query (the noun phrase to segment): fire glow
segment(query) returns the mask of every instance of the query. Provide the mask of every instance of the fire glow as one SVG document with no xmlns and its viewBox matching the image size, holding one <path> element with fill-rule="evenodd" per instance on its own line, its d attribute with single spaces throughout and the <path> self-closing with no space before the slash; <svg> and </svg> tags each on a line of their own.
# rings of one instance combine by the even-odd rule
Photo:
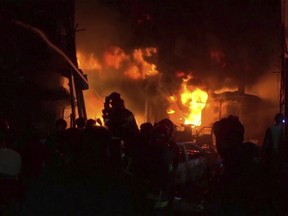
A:
<svg viewBox="0 0 288 216">
<path fill-rule="evenodd" d="M 201 126 L 202 111 L 205 107 L 208 99 L 208 95 L 206 91 L 199 89 L 201 88 L 195 88 L 191 89 L 191 86 L 187 86 L 187 82 L 190 78 L 187 79 L 183 79 L 182 85 L 180 91 L 178 95 L 179 101 L 177 105 L 178 108 L 176 112 L 175 109 L 175 104 L 171 103 L 170 103 L 171 107 L 167 110 L 167 114 L 169 114 L 171 118 L 173 118 L 172 114 L 173 116 L 178 111 L 177 115 L 179 120 L 184 118 L 184 124 L 190 124 L 196 126 Z M 175 98 L 174 96 L 170 96 L 169 98 Z M 171 99 L 170 102 L 173 102 Z M 173 110 L 173 112 L 170 111 Z"/>
<path fill-rule="evenodd" d="M 106 96 L 113 91 L 117 91 L 125 98 L 125 102 L 128 108 L 134 111 L 135 116 L 142 120 L 144 116 L 140 111 L 136 112 L 133 108 L 133 101 L 128 98 L 126 93 L 122 90 L 125 82 L 135 82 L 139 83 L 139 88 L 136 92 L 145 91 L 145 89 L 138 90 L 143 86 L 142 84 L 151 78 L 159 74 L 156 64 L 151 63 L 157 58 L 157 49 L 153 47 L 141 48 L 128 51 L 124 51 L 121 47 L 111 46 L 113 47 L 107 47 L 101 54 L 91 53 L 91 54 L 78 50 L 77 53 L 77 57 L 79 68 L 83 69 L 88 74 L 89 88 L 88 90 L 84 92 L 85 101 L 86 105 L 87 117 L 95 119 L 102 118 L 102 110 L 104 101 Z"/>
<path fill-rule="evenodd" d="M 188 90 L 186 86 L 185 85 L 184 91 L 181 95 L 181 102 L 184 106 L 188 107 L 190 111 L 189 115 L 185 118 L 185 120 L 184 124 L 190 124 L 198 126 L 202 125 L 201 124 L 202 110 L 205 108 L 206 102 L 208 98 L 208 94 L 204 91 L 198 88 L 191 92 Z"/>
</svg>

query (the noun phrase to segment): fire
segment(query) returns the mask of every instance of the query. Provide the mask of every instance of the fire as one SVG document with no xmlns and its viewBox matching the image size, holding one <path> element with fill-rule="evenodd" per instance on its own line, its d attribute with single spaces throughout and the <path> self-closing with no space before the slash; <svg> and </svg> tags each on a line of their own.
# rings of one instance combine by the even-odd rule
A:
<svg viewBox="0 0 288 216">
<path fill-rule="evenodd" d="M 102 113 L 103 103 L 106 95 L 113 91 L 119 91 L 122 95 L 122 91 L 123 80 L 128 81 L 135 80 L 141 84 L 143 82 L 158 76 L 159 72 L 156 65 L 152 62 L 157 62 L 157 48 L 151 47 L 143 48 L 139 48 L 131 50 L 125 50 L 119 47 L 114 46 L 110 47 L 106 47 L 102 53 L 88 53 L 82 50 L 77 50 L 77 56 L 78 66 L 88 75 L 89 89 L 84 91 L 84 95 L 87 114 L 87 117 L 95 119 L 102 118 Z M 144 120 L 144 114 L 137 114 L 137 119 Z M 129 98 L 125 99 L 126 104 L 130 103 Z M 142 84 L 138 86 L 141 88 Z"/>
<path fill-rule="evenodd" d="M 153 48 L 148 48 L 136 49 L 131 53 L 125 53 L 124 50 L 118 47 L 113 47 L 109 49 L 104 53 L 104 59 L 105 65 L 109 67 L 119 71 L 122 70 L 124 75 L 129 78 L 134 80 L 145 79 L 146 77 L 153 76 L 157 75 L 160 72 L 158 72 L 155 64 L 148 62 L 147 62 L 145 58 L 151 58 L 157 54 L 157 49 L 152 47 Z"/>
<path fill-rule="evenodd" d="M 238 90 L 238 87 L 224 87 L 220 89 L 214 91 L 214 93 L 219 94 L 226 92 L 233 92 Z"/>
<path fill-rule="evenodd" d="M 102 70 L 102 67 L 97 58 L 96 58 L 94 53 L 92 53 L 88 55 L 84 55 L 82 52 L 78 51 L 77 52 L 77 61 L 79 68 L 80 68 L 85 71 L 86 70 L 95 70 L 99 71 Z"/>
<path fill-rule="evenodd" d="M 142 49 L 135 49 L 133 52 L 132 56 L 132 60 L 134 65 L 134 70 L 137 65 L 137 71 L 139 76 L 136 78 L 141 78 L 145 79 L 148 76 L 154 76 L 158 74 L 159 73 L 156 68 L 156 65 L 148 62 L 145 59 L 145 57 L 151 57 L 157 54 L 157 49 L 155 48 L 146 48 Z M 135 69 L 134 71 L 134 73 L 130 74 L 133 76 L 130 76 L 131 78 L 135 77 Z M 129 76 L 129 75 L 128 71 L 126 74 Z"/>
<path fill-rule="evenodd" d="M 194 86 L 188 85 L 187 83 L 191 78 L 192 80 L 192 76 L 190 76 L 186 79 L 183 79 L 182 85 L 180 90 L 178 92 L 177 96 L 170 96 L 167 98 L 170 105 L 169 109 L 167 111 L 172 121 L 182 121 L 182 123 L 186 124 L 190 124 L 196 126 L 200 126 L 201 124 L 202 112 L 206 105 L 206 103 L 208 99 L 208 93 L 201 89 Z"/>
<path fill-rule="evenodd" d="M 122 49 L 118 47 L 110 47 L 110 49 L 106 50 L 104 54 L 104 59 L 105 65 L 109 67 L 114 68 L 117 70 L 119 70 L 124 61 L 127 61 L 125 60 L 129 58 L 128 57 Z"/>
<path fill-rule="evenodd" d="M 181 98 L 181 102 L 184 106 L 189 108 L 190 113 L 189 114 L 185 119 L 184 125 L 185 124 L 190 124 L 194 125 L 199 126 L 201 125 L 201 121 L 202 111 L 204 108 L 206 104 L 206 102 L 208 98 L 208 94 L 204 91 L 198 88 L 197 87 L 194 91 L 190 91 L 188 90 L 186 85 L 185 85 L 180 97 Z"/>
<path fill-rule="evenodd" d="M 169 96 L 168 99 L 168 101 L 173 102 L 177 101 L 176 100 L 175 96 Z"/>
<path fill-rule="evenodd" d="M 167 114 L 174 114 L 175 112 L 176 111 L 172 109 L 168 109 L 167 112 Z"/>
</svg>

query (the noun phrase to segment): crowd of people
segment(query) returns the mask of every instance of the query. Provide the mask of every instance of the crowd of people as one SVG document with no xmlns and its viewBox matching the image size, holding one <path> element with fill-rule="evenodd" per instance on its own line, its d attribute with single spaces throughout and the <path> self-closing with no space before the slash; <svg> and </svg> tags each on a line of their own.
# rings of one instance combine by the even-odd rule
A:
<svg viewBox="0 0 288 216">
<path fill-rule="evenodd" d="M 179 161 L 179 149 L 173 137 L 175 126 L 171 120 L 165 118 L 153 124 L 149 122 L 144 123 L 138 126 L 132 112 L 126 108 L 124 102 L 119 93 L 113 92 L 105 100 L 103 112 L 103 123 L 98 120 L 78 118 L 75 127 L 68 128 L 67 122 L 62 118 L 55 121 L 55 130 L 46 135 L 32 127 L 20 136 L 16 136 L 11 130 L 7 121 L 2 121 L 0 127 L 0 215 L 39 216 L 65 215 L 69 216 L 116 215 L 173 215 L 173 202 L 176 194 L 175 175 Z M 264 138 L 264 142 L 260 149 L 253 142 L 244 142 L 244 128 L 237 116 L 229 116 L 213 123 L 212 129 L 216 139 L 216 149 L 223 166 L 219 171 L 216 181 L 211 186 L 211 192 L 205 207 L 205 215 L 218 216 L 228 216 L 287 215 L 287 188 L 286 184 L 287 176 L 285 155 L 286 149 L 283 138 L 283 114 L 278 114 L 275 118 L 275 125 L 267 130 Z"/>
</svg>

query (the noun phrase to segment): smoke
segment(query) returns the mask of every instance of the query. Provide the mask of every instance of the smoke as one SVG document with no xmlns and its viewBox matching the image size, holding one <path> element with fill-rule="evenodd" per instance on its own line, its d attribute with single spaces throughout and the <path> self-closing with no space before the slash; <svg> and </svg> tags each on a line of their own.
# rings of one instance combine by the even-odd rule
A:
<svg viewBox="0 0 288 216">
<path fill-rule="evenodd" d="M 224 0 L 215 2 L 207 0 L 199 1 L 183 0 L 179 1 L 167 0 L 164 4 L 159 1 L 128 0 L 124 1 L 78 1 L 76 3 L 76 21 L 81 31 L 77 31 L 77 52 L 83 56 L 82 64 L 80 59 L 80 66 L 88 75 L 90 89 L 86 94 L 86 103 L 90 101 L 98 105 L 88 105 L 94 113 L 99 112 L 106 95 L 113 91 L 119 91 L 126 102 L 126 106 L 138 114 L 143 116 L 147 95 L 154 100 L 162 102 L 165 97 L 177 93 L 181 85 L 182 79 L 193 74 L 192 85 L 213 92 L 223 89 L 237 89 L 244 86 L 246 91 L 267 100 L 278 101 L 278 91 L 265 91 L 262 87 L 266 82 L 266 77 L 271 75 L 271 69 L 273 65 L 280 66 L 280 41 L 279 2 L 266 0 L 260 2 L 256 1 L 238 0 L 232 2 Z M 145 53 L 146 48 L 155 48 L 151 55 Z M 145 75 L 147 71 L 155 72 L 154 76 Z M 270 79 L 277 86 L 277 79 Z M 88 65 L 84 66 L 85 61 Z"/>
</svg>

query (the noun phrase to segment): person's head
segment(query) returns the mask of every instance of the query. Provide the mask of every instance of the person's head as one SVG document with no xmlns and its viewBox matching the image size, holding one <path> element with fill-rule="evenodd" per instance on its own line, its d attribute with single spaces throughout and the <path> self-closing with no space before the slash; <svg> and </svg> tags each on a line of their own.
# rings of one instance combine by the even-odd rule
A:
<svg viewBox="0 0 288 216">
<path fill-rule="evenodd" d="M 170 131 L 169 127 L 164 124 L 161 124 L 157 123 L 157 125 L 156 123 L 151 131 L 152 137 L 158 139 L 165 140 L 169 140 L 170 138 Z"/>
<path fill-rule="evenodd" d="M 284 119 L 284 115 L 281 113 L 277 113 L 274 118 L 275 124 L 277 124 L 278 125 L 283 123 Z"/>
<path fill-rule="evenodd" d="M 148 122 L 144 122 L 146 123 L 142 123 L 140 126 L 140 135 L 145 136 L 143 137 L 150 136 L 152 131 L 153 127 L 152 123 Z"/>
<path fill-rule="evenodd" d="M 56 120 L 55 125 L 56 130 L 65 130 L 67 127 L 67 123 L 65 119 L 64 118 L 60 118 Z"/>
<path fill-rule="evenodd" d="M 175 125 L 170 119 L 166 118 L 158 122 L 158 124 L 163 125 L 165 125 L 169 130 L 168 129 L 168 134 L 169 138 L 172 138 L 175 130 Z"/>
<path fill-rule="evenodd" d="M 79 117 L 78 119 L 77 117 L 75 124 L 76 122 L 76 127 L 81 129 L 85 128 L 86 124 L 86 122 L 84 118 Z"/>
<path fill-rule="evenodd" d="M 216 146 L 219 154 L 221 155 L 225 151 L 238 145 L 243 143 L 244 139 L 244 127 L 237 116 L 233 116 L 231 115 L 226 118 L 222 118 L 221 120 L 215 122 L 212 127 L 213 132 L 216 138 Z"/>
<path fill-rule="evenodd" d="M 96 120 L 92 119 L 88 119 L 87 122 L 86 127 L 89 128 L 96 126 Z"/>
<path fill-rule="evenodd" d="M 113 100 L 117 100 L 121 99 L 121 95 L 117 92 L 112 92 L 109 96 L 108 95 L 109 99 Z"/>
<path fill-rule="evenodd" d="M 120 94 L 116 92 L 111 93 L 109 96 L 108 96 L 110 104 L 111 104 L 112 108 L 123 108 L 125 107 L 124 102 L 124 100 L 122 99 Z"/>
<path fill-rule="evenodd" d="M 165 140 L 171 140 L 175 127 L 174 123 L 170 120 L 166 118 L 165 118 L 154 124 L 152 131 L 152 137 L 157 138 L 159 138 Z"/>
</svg>

